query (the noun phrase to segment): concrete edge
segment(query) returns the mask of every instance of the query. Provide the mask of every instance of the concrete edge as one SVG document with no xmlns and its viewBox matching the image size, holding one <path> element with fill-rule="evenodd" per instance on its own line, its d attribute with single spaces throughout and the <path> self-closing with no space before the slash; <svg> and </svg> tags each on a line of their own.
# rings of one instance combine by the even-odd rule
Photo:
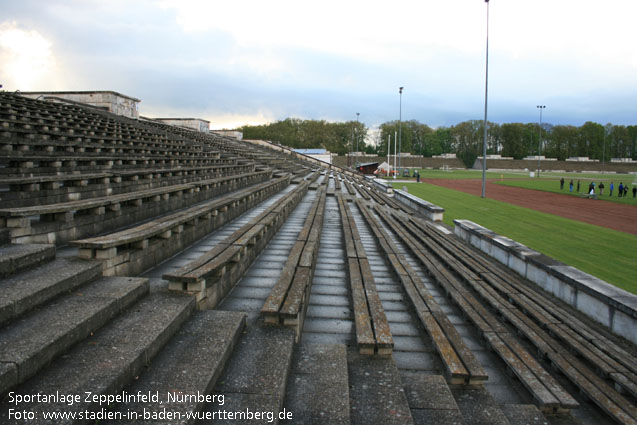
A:
<svg viewBox="0 0 637 425">
<path fill-rule="evenodd" d="M 442 221 L 444 214 L 444 208 L 438 206 L 413 195 L 409 194 L 409 193 L 399 189 L 394 189 L 394 199 L 410 207 L 423 215 L 427 218 L 433 221 Z"/>
<path fill-rule="evenodd" d="M 637 344 L 637 296 L 595 277 L 529 248 L 511 239 L 502 236 L 471 221 L 470 220 L 454 220 L 456 235 L 499 261 L 542 288 L 566 302 L 593 319 L 609 328 L 613 332 Z"/>
</svg>

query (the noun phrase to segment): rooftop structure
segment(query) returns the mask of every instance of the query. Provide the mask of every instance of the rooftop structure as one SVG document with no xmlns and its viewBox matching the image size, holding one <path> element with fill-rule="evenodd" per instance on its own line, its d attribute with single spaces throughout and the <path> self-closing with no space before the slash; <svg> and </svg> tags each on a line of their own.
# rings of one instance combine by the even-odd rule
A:
<svg viewBox="0 0 637 425">
<path fill-rule="evenodd" d="M 76 102 L 88 105 L 119 115 L 135 119 L 139 118 L 138 106 L 142 100 L 112 91 L 39 91 L 37 92 L 20 92 L 21 95 L 29 98 L 56 101 L 69 101 Z"/>
<path fill-rule="evenodd" d="M 332 154 L 325 149 L 319 148 L 312 148 L 310 149 L 293 149 L 294 152 L 302 154 L 310 157 L 324 162 L 330 164 L 332 163 Z"/>
<path fill-rule="evenodd" d="M 196 118 L 152 118 L 153 120 L 161 122 L 167 124 L 195 130 L 200 132 L 207 133 L 210 131 L 210 121 L 202 119 Z"/>
</svg>

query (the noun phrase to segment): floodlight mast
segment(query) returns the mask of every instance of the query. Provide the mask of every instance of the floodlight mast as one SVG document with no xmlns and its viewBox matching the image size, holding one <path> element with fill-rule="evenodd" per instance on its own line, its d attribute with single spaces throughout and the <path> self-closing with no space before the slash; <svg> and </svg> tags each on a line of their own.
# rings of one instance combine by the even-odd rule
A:
<svg viewBox="0 0 637 425">
<path fill-rule="evenodd" d="M 404 87 L 399 87 L 399 96 L 400 100 L 399 105 L 399 138 L 398 136 L 399 142 L 399 150 L 398 155 L 399 153 L 398 164 L 398 169 L 402 171 L 401 167 L 402 145 L 401 140 L 402 126 L 402 94 Z"/>
<path fill-rule="evenodd" d="M 487 157 L 486 159 L 487 151 L 487 122 L 488 88 L 488 56 L 489 22 L 489 0 L 484 0 L 487 5 L 487 15 L 486 38 L 486 53 L 485 76 L 485 95 L 484 118 L 484 124 L 483 122 L 484 130 L 483 144 L 482 177 L 482 190 L 481 197 L 485 199 L 486 193 L 486 165 Z"/>
<path fill-rule="evenodd" d="M 538 157 L 537 176 L 539 179 L 540 175 L 540 167 L 541 147 L 541 142 L 542 122 L 542 110 L 547 107 L 544 105 L 537 105 L 537 107 L 540 111 L 539 131 L 538 142 Z"/>
<path fill-rule="evenodd" d="M 359 117 L 360 113 L 356 112 L 357 117 L 356 132 L 356 155 L 355 159 L 356 163 L 356 166 L 358 166 L 358 160 L 359 146 L 358 142 L 359 142 L 358 127 L 359 121 Z"/>
</svg>

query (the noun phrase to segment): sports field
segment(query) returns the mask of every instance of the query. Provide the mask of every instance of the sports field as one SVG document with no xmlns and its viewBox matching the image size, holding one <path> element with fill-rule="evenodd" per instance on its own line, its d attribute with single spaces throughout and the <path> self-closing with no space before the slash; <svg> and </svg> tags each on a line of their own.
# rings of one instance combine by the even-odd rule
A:
<svg viewBox="0 0 637 425">
<path fill-rule="evenodd" d="M 625 200 L 627 205 L 614 204 L 609 202 L 575 198 L 559 192 L 559 175 L 543 176 L 539 179 L 540 187 L 547 182 L 557 183 L 557 191 L 542 191 L 538 186 L 529 191 L 522 188 L 510 188 L 511 191 L 523 191 L 532 208 L 516 205 L 514 201 L 499 201 L 488 197 L 495 194 L 495 188 L 505 192 L 509 191 L 508 186 L 499 184 L 512 178 L 532 186 L 528 174 L 504 173 L 495 172 L 488 173 L 487 199 L 483 199 L 479 196 L 481 184 L 481 171 L 459 171 L 447 172 L 436 170 L 423 170 L 420 177 L 429 183 L 397 183 L 395 187 L 407 186 L 410 193 L 445 208 L 444 223 L 453 226 L 453 219 L 468 219 L 565 263 L 631 292 L 637 294 L 637 236 L 624 230 L 614 230 L 600 225 L 587 223 L 575 218 L 566 218 L 552 213 L 535 210 L 540 199 L 546 196 L 554 197 L 551 203 L 582 216 L 583 209 L 590 210 L 590 206 L 599 207 L 592 223 L 608 221 L 609 212 L 615 208 L 619 209 L 622 218 L 609 221 L 631 224 L 637 230 L 637 204 L 631 204 L 632 194 Z M 466 193 L 470 185 L 479 189 L 475 194 Z M 584 202 L 586 208 L 569 205 L 573 202 Z M 568 192 L 569 175 L 565 173 L 565 188 Z M 594 181 L 599 182 L 599 174 Z"/>
</svg>

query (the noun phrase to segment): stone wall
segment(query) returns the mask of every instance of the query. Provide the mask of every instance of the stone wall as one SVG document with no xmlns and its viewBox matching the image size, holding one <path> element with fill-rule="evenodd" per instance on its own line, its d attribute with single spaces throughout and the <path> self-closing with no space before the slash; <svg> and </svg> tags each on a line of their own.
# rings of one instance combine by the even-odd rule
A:
<svg viewBox="0 0 637 425">
<path fill-rule="evenodd" d="M 21 95 L 30 98 L 44 100 L 51 100 L 62 99 L 94 106 L 125 117 L 137 119 L 139 118 L 138 104 L 142 101 L 141 100 L 111 91 L 91 91 L 79 92 L 22 92 Z"/>
<path fill-rule="evenodd" d="M 599 162 L 554 161 L 540 160 L 540 171 L 557 171 L 580 172 L 599 172 L 603 171 L 607 172 L 624 173 L 637 173 L 637 164 L 625 163 L 611 163 L 607 161 L 603 164 Z M 530 171 L 536 171 L 538 166 L 538 160 L 521 160 L 491 159 L 487 158 L 487 169 L 520 170 L 528 169 Z M 473 169 L 482 169 L 482 164 L 481 159 L 476 159 Z"/>
<path fill-rule="evenodd" d="M 637 344 L 637 296 L 621 289 L 572 267 L 559 262 L 508 238 L 499 235 L 488 229 L 467 220 L 454 220 L 456 235 L 475 246 L 547 291 L 571 305 L 598 322 L 606 326 L 615 333 Z"/>
</svg>

